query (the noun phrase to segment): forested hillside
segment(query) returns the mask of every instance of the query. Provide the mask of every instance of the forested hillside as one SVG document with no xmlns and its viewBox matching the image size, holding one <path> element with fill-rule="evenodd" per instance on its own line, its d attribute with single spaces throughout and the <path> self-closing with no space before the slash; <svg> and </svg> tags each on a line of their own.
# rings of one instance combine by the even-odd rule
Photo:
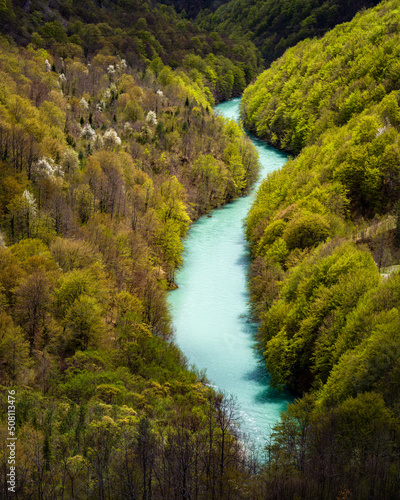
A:
<svg viewBox="0 0 400 500">
<path fill-rule="evenodd" d="M 356 13 L 363 8 L 371 7 L 379 3 L 379 0 L 354 0 L 347 2 L 336 0 L 232 0 L 219 7 L 214 13 L 214 9 L 200 11 L 196 21 L 204 28 L 241 37 L 245 37 L 253 42 L 260 50 L 267 66 L 283 54 L 286 49 L 307 38 L 320 37 L 336 25 L 351 20 Z"/>
<path fill-rule="evenodd" d="M 129 65 L 138 69 L 143 69 L 151 65 L 155 74 L 164 63 L 173 68 L 182 67 L 191 73 L 191 78 L 206 85 L 218 100 L 224 100 L 236 95 L 240 95 L 246 86 L 257 75 L 261 59 L 252 42 L 242 39 L 230 40 L 226 34 L 201 30 L 196 24 L 177 14 L 171 6 L 162 5 L 148 0 L 109 0 L 105 2 L 90 0 L 71 2 L 67 0 L 55 0 L 50 2 L 6 0 L 3 6 L 0 5 L 0 31 L 8 37 L 25 46 L 30 43 L 39 48 L 51 49 L 53 55 L 58 57 L 83 58 L 88 62 L 98 53 L 123 57 Z"/>
<path fill-rule="evenodd" d="M 320 40 L 304 41 L 288 51 L 265 72 L 244 93 L 242 108 L 245 124 L 253 131 L 273 144 L 297 154 L 278 172 L 271 174 L 262 185 L 247 220 L 247 235 L 253 254 L 251 286 L 253 311 L 261 323 L 258 345 L 276 387 L 291 386 L 300 397 L 286 412 L 276 427 L 270 443 L 270 455 L 266 472 L 267 484 L 281 492 L 275 498 L 396 498 L 399 490 L 399 412 L 400 402 L 399 383 L 400 317 L 399 304 L 400 224 L 399 220 L 400 186 L 400 77 L 398 61 L 400 41 L 400 1 L 392 0 L 359 14 L 349 23 L 338 26 Z"/>
<path fill-rule="evenodd" d="M 184 12 L 187 16 L 191 18 L 195 18 L 198 13 L 203 10 L 207 9 L 213 12 L 219 8 L 222 5 L 230 1 L 231 0 L 163 0 L 161 3 L 174 6 L 175 9 L 179 12 Z"/>
<path fill-rule="evenodd" d="M 204 78 L 192 65 L 201 63 L 206 72 L 212 67 L 198 55 L 188 53 L 189 64 L 173 71 L 158 56 L 134 67 L 108 39 L 99 37 L 97 48 L 86 45 L 54 20 L 43 25 L 59 26 L 60 31 L 50 39 L 43 30 L 25 49 L 3 38 L 0 44 L 0 382 L 2 388 L 0 468 L 1 497 L 8 497 L 7 390 L 12 388 L 16 396 L 17 461 L 16 466 L 16 498 L 173 498 L 188 497 L 238 498 L 249 475 L 249 457 L 243 456 L 232 402 L 208 388 L 205 377 L 188 370 L 182 355 L 173 342 L 166 293 L 174 284 L 174 272 L 182 262 L 182 240 L 191 222 L 205 212 L 248 191 L 257 174 L 258 163 L 254 148 L 237 125 L 212 116 L 214 86 L 206 87 Z M 26 28 L 14 4 L 14 26 Z M 75 21 L 82 33 L 97 26 Z M 216 68 L 220 61 L 231 61 L 212 56 Z"/>
<path fill-rule="evenodd" d="M 267 443 L 265 463 L 261 468 L 241 439 L 234 400 L 213 391 L 203 374 L 191 370 L 174 342 L 166 295 L 183 260 L 183 239 L 192 221 L 210 210 L 248 192 L 258 173 L 256 152 L 240 127 L 213 115 L 214 103 L 240 94 L 259 72 L 262 60 L 251 39 L 256 41 L 268 63 L 296 40 L 318 35 L 372 2 L 354 2 L 344 10 L 337 1 L 226 3 L 211 17 L 206 13 L 193 22 L 170 6 L 146 0 L 24 1 L 0 0 L 0 343 L 0 386 L 2 390 L 0 429 L 0 490 L 3 498 L 9 498 L 9 406 L 15 395 L 16 461 L 15 497 L 41 499 L 295 499 L 397 499 L 400 488 L 399 305 L 400 225 L 400 0 L 388 0 L 318 39 L 307 39 L 285 53 L 244 92 L 242 111 L 246 127 L 272 144 L 297 156 L 263 182 L 245 225 L 253 259 L 250 282 L 252 310 L 260 325 L 257 343 L 276 388 L 290 387 L 299 397 L 281 417 Z M 211 3 L 180 3 L 194 9 Z"/>
</svg>

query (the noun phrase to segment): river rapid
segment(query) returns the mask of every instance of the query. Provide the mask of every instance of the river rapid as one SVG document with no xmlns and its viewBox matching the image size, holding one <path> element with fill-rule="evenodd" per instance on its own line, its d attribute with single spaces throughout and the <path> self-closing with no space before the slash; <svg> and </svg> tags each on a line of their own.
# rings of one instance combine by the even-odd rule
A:
<svg viewBox="0 0 400 500">
<path fill-rule="evenodd" d="M 253 337 L 258 325 L 249 321 L 247 278 L 249 263 L 248 248 L 244 237 L 243 220 L 246 216 L 254 197 L 254 191 L 250 195 L 236 200 L 212 212 L 210 217 L 204 216 L 193 224 L 184 243 L 184 264 L 176 276 L 176 282 L 179 288 L 169 293 L 176 342 L 190 363 L 201 370 L 206 369 L 207 379 L 219 390 L 236 397 L 241 418 L 241 429 L 257 447 L 263 446 L 273 426 L 291 398 L 287 393 L 280 394 L 269 387 L 269 380 L 263 362 L 253 348 L 254 342 Z M 257 138 L 251 137 L 257 149 L 261 166 L 259 180 L 255 189 L 266 175 L 285 164 L 286 155 L 272 148 Z M 240 98 L 219 104 L 213 109 L 220 115 L 239 121 Z"/>
</svg>

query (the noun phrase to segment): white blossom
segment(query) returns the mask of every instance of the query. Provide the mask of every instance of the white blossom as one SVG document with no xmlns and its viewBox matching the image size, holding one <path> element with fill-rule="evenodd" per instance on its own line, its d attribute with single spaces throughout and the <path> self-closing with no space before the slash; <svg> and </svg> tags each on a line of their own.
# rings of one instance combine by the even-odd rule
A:
<svg viewBox="0 0 400 500">
<path fill-rule="evenodd" d="M 51 70 L 51 65 L 49 61 L 48 60 L 47 58 L 45 61 L 45 69 L 46 73 L 50 72 Z"/>
<path fill-rule="evenodd" d="M 92 145 L 93 149 L 97 150 L 103 147 L 104 145 L 104 141 L 102 136 L 100 135 L 96 135 L 95 139 L 92 141 Z"/>
<path fill-rule="evenodd" d="M 61 83 L 65 83 L 67 79 L 64 73 L 60 73 L 58 77 L 59 82 Z"/>
<path fill-rule="evenodd" d="M 23 193 L 22 198 L 24 207 L 29 214 L 29 215 L 34 217 L 36 216 L 38 211 L 37 208 L 36 202 L 34 196 L 27 190 L 26 189 Z"/>
<path fill-rule="evenodd" d="M 103 95 L 105 99 L 109 100 L 111 97 L 111 92 L 110 88 L 107 88 L 104 93 Z"/>
<path fill-rule="evenodd" d="M 164 95 L 162 90 L 158 89 L 156 93 L 160 96 L 162 97 Z"/>
<path fill-rule="evenodd" d="M 107 69 L 107 72 L 110 76 L 115 74 L 115 69 L 114 65 L 109 65 Z"/>
<path fill-rule="evenodd" d="M 81 136 L 83 139 L 90 140 L 90 141 L 95 140 L 96 136 L 96 133 L 89 123 L 88 123 L 84 125 L 81 132 Z"/>
<path fill-rule="evenodd" d="M 133 130 L 131 124 L 129 122 L 125 122 L 124 127 L 124 131 L 125 131 L 129 132 Z"/>
<path fill-rule="evenodd" d="M 102 112 L 105 105 L 104 101 L 102 101 L 96 104 L 96 110 L 100 112 Z"/>
<path fill-rule="evenodd" d="M 34 176 L 38 177 L 55 179 L 57 177 L 63 177 L 64 173 L 61 167 L 54 162 L 51 158 L 44 157 L 35 162 L 32 166 L 32 172 Z"/>
<path fill-rule="evenodd" d="M 105 133 L 103 137 L 104 141 L 106 145 L 111 146 L 117 145 L 117 146 L 121 145 L 121 140 L 114 129 L 108 129 Z"/>
<path fill-rule="evenodd" d="M 6 248 L 5 240 L 3 235 L 0 231 L 0 247 L 2 248 Z"/>
<path fill-rule="evenodd" d="M 147 113 L 146 120 L 147 122 L 152 125 L 157 125 L 158 122 L 156 117 L 156 113 L 154 111 L 150 111 Z"/>
<path fill-rule="evenodd" d="M 125 70 L 127 68 L 127 64 L 125 59 L 122 59 L 120 63 L 121 67 L 121 68 Z"/>
<path fill-rule="evenodd" d="M 88 110 L 89 109 L 89 105 L 85 98 L 83 97 L 79 100 L 80 104 L 85 110 Z"/>
</svg>

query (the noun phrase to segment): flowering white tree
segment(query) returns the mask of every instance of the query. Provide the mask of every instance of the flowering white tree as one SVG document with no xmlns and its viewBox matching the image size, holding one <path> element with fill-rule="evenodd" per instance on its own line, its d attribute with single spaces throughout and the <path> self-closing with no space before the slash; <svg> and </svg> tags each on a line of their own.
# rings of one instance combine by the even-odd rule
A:
<svg viewBox="0 0 400 500">
<path fill-rule="evenodd" d="M 116 97 L 118 93 L 118 91 L 116 85 L 113 83 L 111 83 L 109 87 L 104 91 L 103 96 L 102 103 L 105 105 L 106 102 L 110 101 Z"/>
<path fill-rule="evenodd" d="M 83 97 L 82 97 L 79 102 L 83 109 L 87 110 L 89 109 L 89 105 L 85 98 Z"/>
<path fill-rule="evenodd" d="M 110 147 L 117 146 L 121 145 L 121 140 L 114 129 L 108 129 L 105 133 L 103 137 L 105 145 Z"/>
<path fill-rule="evenodd" d="M 48 60 L 47 58 L 45 61 L 45 72 L 47 73 L 51 71 L 51 65 L 49 61 Z"/>
<path fill-rule="evenodd" d="M 12 220 L 11 229 L 11 241 L 14 242 L 22 238 L 26 237 L 30 238 L 34 232 L 35 223 L 38 216 L 38 208 L 34 196 L 29 190 L 25 190 L 21 196 L 17 195 L 12 199 L 9 205 L 9 212 Z"/>
<path fill-rule="evenodd" d="M 86 123 L 82 129 L 81 134 L 81 136 L 82 138 L 90 141 L 94 141 L 96 138 L 96 133 L 89 123 L 87 123 L 87 125 Z"/>
<path fill-rule="evenodd" d="M 53 180 L 57 177 L 63 177 L 64 173 L 60 165 L 57 165 L 51 158 L 43 157 L 32 165 L 32 173 L 35 177 L 42 178 L 49 178 Z"/>
<path fill-rule="evenodd" d="M 131 124 L 129 122 L 125 122 L 124 127 L 124 131 L 129 133 L 133 131 Z"/>
<path fill-rule="evenodd" d="M 34 197 L 28 190 L 24 190 L 22 197 L 21 210 L 21 215 L 26 219 L 26 223 L 27 237 L 31 237 L 32 232 L 33 224 L 36 219 L 38 214 L 38 210 L 36 202 Z"/>
<path fill-rule="evenodd" d="M 150 125 L 157 125 L 158 121 L 157 120 L 156 114 L 154 111 L 150 111 L 147 113 L 146 120 Z"/>
<path fill-rule="evenodd" d="M 29 212 L 29 214 L 35 217 L 37 216 L 38 209 L 37 208 L 36 202 L 34 196 L 28 191 L 30 190 L 25 190 L 22 195 L 22 199 L 24 208 Z"/>
<path fill-rule="evenodd" d="M 102 136 L 96 134 L 96 136 L 94 140 L 91 142 L 93 150 L 98 150 L 102 148 L 104 145 L 104 141 Z"/>
</svg>

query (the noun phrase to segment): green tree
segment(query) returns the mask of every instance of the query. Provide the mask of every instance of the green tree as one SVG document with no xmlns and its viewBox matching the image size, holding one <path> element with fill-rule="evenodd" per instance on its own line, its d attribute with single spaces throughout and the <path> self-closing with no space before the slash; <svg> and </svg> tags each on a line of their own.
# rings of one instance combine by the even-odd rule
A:
<svg viewBox="0 0 400 500">
<path fill-rule="evenodd" d="M 303 215 L 293 218 L 287 225 L 283 232 L 282 236 L 290 250 L 297 248 L 303 249 L 309 247 L 311 247 L 326 240 L 330 233 L 329 225 L 324 217 L 318 214 L 306 214 L 308 215 Z"/>
<path fill-rule="evenodd" d="M 29 354 L 29 343 L 24 336 L 21 328 L 15 325 L 11 317 L 3 311 L 0 311 L 0 355 L 1 375 L 0 377 L 2 384 L 7 385 L 9 384 L 14 385 L 23 380 L 26 375 L 24 372 L 30 365 Z"/>
<path fill-rule="evenodd" d="M 15 291 L 16 304 L 15 309 L 18 321 L 26 332 L 29 340 L 31 351 L 34 347 L 38 348 L 47 343 L 50 332 L 48 330 L 49 322 L 47 317 L 49 313 L 51 305 L 51 294 L 54 287 L 53 283 L 49 275 L 42 271 L 38 271 L 29 275 L 23 280 Z"/>
<path fill-rule="evenodd" d="M 78 349 L 86 350 L 89 346 L 96 347 L 102 335 L 104 328 L 102 321 L 102 308 L 97 302 L 95 298 L 82 294 L 72 304 L 67 310 L 65 319 L 67 340 L 67 349 L 73 352 Z"/>
</svg>

